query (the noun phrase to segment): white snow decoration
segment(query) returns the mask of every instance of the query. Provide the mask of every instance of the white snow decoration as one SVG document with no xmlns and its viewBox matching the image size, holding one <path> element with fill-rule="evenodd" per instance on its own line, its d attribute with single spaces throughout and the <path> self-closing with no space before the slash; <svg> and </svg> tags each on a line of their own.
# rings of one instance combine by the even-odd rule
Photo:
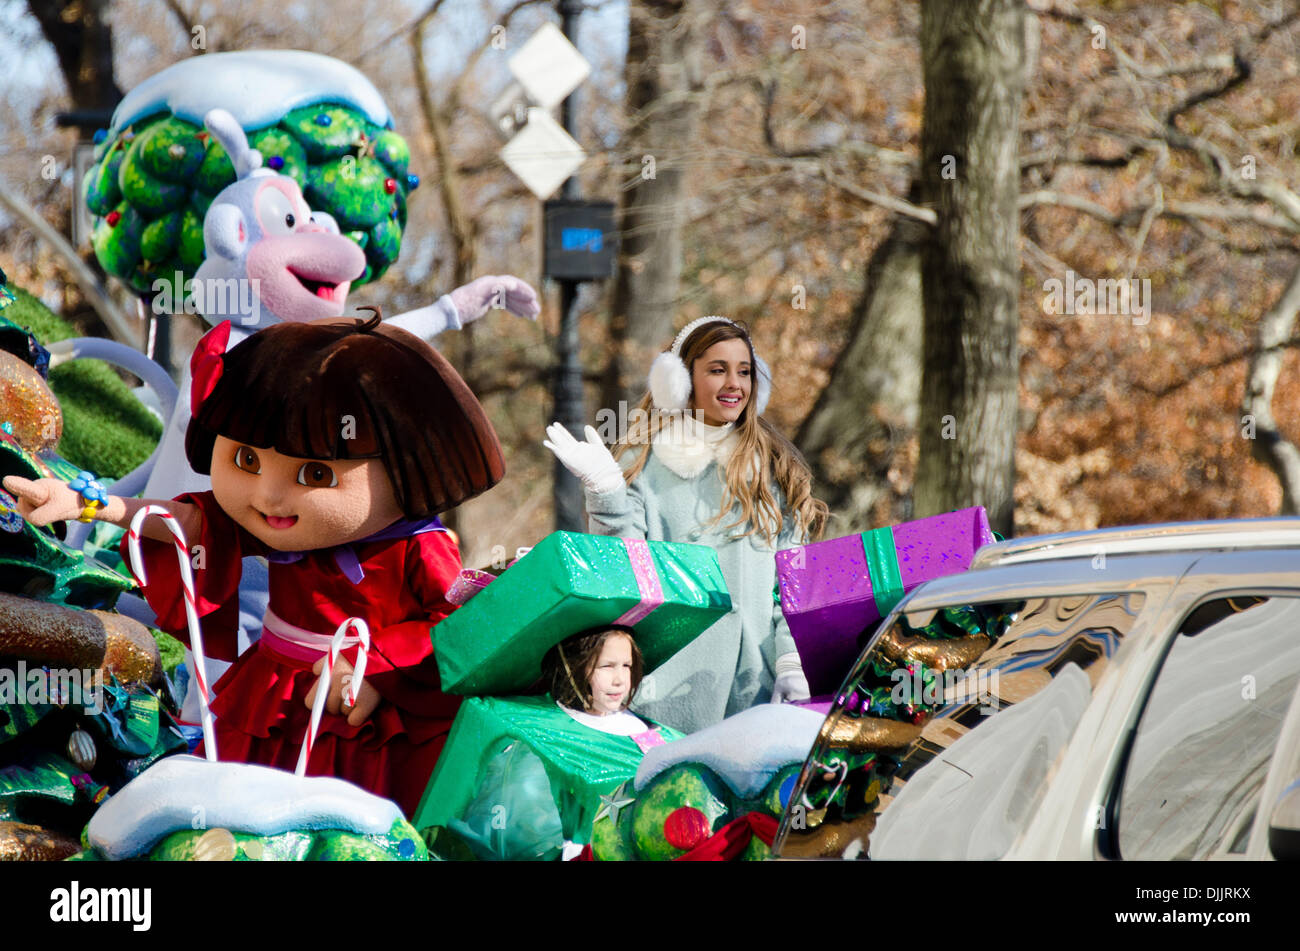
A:
<svg viewBox="0 0 1300 951">
<path fill-rule="evenodd" d="M 256 765 L 222 762 L 212 763 L 191 755 L 176 755 L 158 761 L 109 798 L 93 816 L 87 830 L 89 843 L 113 861 L 142 856 L 173 831 L 195 828 L 196 818 L 201 818 L 203 828 L 224 828 L 233 832 L 269 836 L 295 830 L 339 829 L 360 834 L 385 835 L 403 814 L 394 802 L 374 795 L 346 781 L 329 777 L 299 777 L 289 772 Z"/>
<path fill-rule="evenodd" d="M 762 704 L 732 716 L 714 725 L 647 752 L 635 776 L 634 787 L 639 793 L 663 771 L 682 763 L 697 763 L 713 770 L 742 798 L 751 798 L 759 793 L 777 771 L 791 763 L 802 763 L 809 753 L 824 720 L 823 715 L 793 704 Z"/>
<path fill-rule="evenodd" d="M 205 114 L 216 107 L 230 111 L 245 129 L 252 130 L 272 125 L 293 109 L 317 103 L 338 102 L 358 110 L 373 124 L 391 129 L 392 119 L 384 100 L 373 84 L 353 66 L 325 55 L 299 50 L 252 50 L 208 54 L 185 59 L 152 76 L 127 94 L 114 112 L 109 139 L 134 122 L 165 111 L 202 127 Z"/>
</svg>

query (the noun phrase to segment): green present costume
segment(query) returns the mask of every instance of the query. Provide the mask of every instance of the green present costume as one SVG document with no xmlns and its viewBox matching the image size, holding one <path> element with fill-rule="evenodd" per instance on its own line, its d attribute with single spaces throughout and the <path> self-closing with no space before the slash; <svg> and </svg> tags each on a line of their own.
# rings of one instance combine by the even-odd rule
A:
<svg viewBox="0 0 1300 951">
<path fill-rule="evenodd" d="M 462 706 L 413 823 L 421 831 L 440 826 L 452 830 L 480 858 L 515 859 L 557 859 L 565 843 L 588 844 L 595 818 L 618 807 L 614 792 L 637 772 L 648 737 L 612 734 L 588 724 L 596 720 L 617 720 L 619 715 L 602 718 L 572 714 L 547 696 L 468 699 Z M 649 728 L 663 743 L 681 736 L 669 728 Z"/>
<path fill-rule="evenodd" d="M 705 547 L 557 532 L 546 538 L 433 631 L 443 688 L 452 692 L 517 694 L 528 690 L 541 674 L 541 661 L 549 648 L 584 630 L 617 625 L 631 627 L 648 671 L 662 663 L 730 609 L 730 602 L 714 552 Z M 557 859 L 565 846 L 587 844 L 596 816 L 620 809 L 614 792 L 633 777 L 645 750 L 681 735 L 645 722 L 625 711 L 602 717 L 566 709 L 547 696 L 477 697 L 463 703 L 413 821 L 430 842 L 434 853 L 448 858 Z"/>
</svg>

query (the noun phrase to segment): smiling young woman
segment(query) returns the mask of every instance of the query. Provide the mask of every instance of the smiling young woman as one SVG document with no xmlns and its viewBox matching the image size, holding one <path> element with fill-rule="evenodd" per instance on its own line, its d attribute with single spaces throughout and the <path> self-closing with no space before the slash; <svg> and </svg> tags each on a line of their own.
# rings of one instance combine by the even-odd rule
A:
<svg viewBox="0 0 1300 951">
<path fill-rule="evenodd" d="M 591 531 L 601 534 L 710 545 L 717 553 L 734 609 L 658 670 L 642 689 L 634 708 L 652 719 L 689 733 L 761 702 L 805 699 L 809 694 L 789 629 L 774 599 L 775 551 L 815 539 L 828 515 L 825 504 L 811 497 L 811 474 L 796 448 L 761 416 L 771 387 L 765 364 L 756 357 L 746 329 L 723 317 L 709 317 L 687 326 L 651 371 L 650 389 L 631 418 L 640 420 L 611 454 L 591 426 L 582 444 L 556 424 L 549 428 L 547 445 L 584 483 Z"/>
</svg>

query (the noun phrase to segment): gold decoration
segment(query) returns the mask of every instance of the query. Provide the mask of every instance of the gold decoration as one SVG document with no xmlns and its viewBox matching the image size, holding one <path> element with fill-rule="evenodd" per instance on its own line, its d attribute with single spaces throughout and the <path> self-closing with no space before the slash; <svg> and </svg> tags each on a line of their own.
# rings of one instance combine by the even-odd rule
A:
<svg viewBox="0 0 1300 951">
<path fill-rule="evenodd" d="M 33 453 L 56 446 L 61 437 L 63 420 L 58 402 L 47 383 L 33 367 L 11 353 L 0 351 L 0 422 L 9 422 L 13 428 L 13 436 L 22 448 Z"/>
<path fill-rule="evenodd" d="M 11 861 L 60 861 L 80 851 L 80 844 L 70 837 L 50 831 L 38 826 L 8 821 L 0 821 L 0 862 Z"/>
<path fill-rule="evenodd" d="M 886 718 L 868 717 L 855 718 L 840 716 L 833 723 L 823 727 L 822 741 L 836 749 L 845 749 L 852 753 L 894 751 L 906 749 L 921 733 L 924 726 Z"/>
<path fill-rule="evenodd" d="M 111 672 L 123 683 L 154 684 L 161 671 L 161 660 L 157 643 L 146 627 L 133 619 L 123 615 L 99 610 L 88 612 L 100 621 L 105 632 L 106 648 L 102 668 L 106 682 Z"/>
<path fill-rule="evenodd" d="M 896 662 L 904 663 L 917 661 L 937 671 L 965 669 L 975 663 L 992 645 L 991 639 L 981 634 L 952 639 L 936 639 L 902 634 L 895 625 L 881 639 L 880 646 L 886 657 Z"/>
</svg>

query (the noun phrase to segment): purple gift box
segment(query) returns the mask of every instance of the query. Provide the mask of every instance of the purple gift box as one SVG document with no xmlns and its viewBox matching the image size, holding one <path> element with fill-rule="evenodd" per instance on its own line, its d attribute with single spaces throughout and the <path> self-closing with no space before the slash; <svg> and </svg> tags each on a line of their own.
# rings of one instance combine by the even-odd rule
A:
<svg viewBox="0 0 1300 951">
<path fill-rule="evenodd" d="M 885 528 L 781 551 L 776 556 L 782 610 L 792 632 L 813 696 L 837 691 L 860 652 L 860 634 L 890 610 L 904 594 L 925 581 L 967 570 L 977 549 L 995 541 L 982 505 Z"/>
</svg>

